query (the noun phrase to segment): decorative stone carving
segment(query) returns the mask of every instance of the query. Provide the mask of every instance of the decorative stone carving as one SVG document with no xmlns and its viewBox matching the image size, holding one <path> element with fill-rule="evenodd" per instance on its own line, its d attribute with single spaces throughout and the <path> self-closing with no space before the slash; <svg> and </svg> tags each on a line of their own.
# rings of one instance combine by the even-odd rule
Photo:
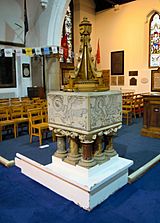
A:
<svg viewBox="0 0 160 223">
<path fill-rule="evenodd" d="M 119 91 L 94 92 L 67 92 L 55 91 L 48 94 L 48 101 L 49 123 L 50 127 L 62 129 L 83 134 L 95 134 L 108 128 L 114 126 L 120 125 L 122 118 L 121 109 L 121 104 L 122 97 Z"/>
</svg>

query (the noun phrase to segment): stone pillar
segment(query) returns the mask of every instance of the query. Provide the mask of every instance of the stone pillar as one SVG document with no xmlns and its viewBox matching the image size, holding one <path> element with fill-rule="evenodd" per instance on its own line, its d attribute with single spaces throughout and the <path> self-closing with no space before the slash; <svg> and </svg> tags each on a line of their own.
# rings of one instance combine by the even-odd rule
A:
<svg viewBox="0 0 160 223">
<path fill-rule="evenodd" d="M 110 158 L 117 155 L 117 152 L 114 150 L 113 145 L 112 138 L 113 140 L 113 134 L 108 134 L 110 135 L 105 135 L 105 136 L 107 139 L 108 143 L 105 148 L 104 152 L 108 158 Z"/>
<path fill-rule="evenodd" d="M 65 136 L 61 134 L 56 134 L 57 142 L 57 149 L 55 153 L 54 152 L 54 156 L 58 157 L 59 158 L 64 159 L 67 155 L 66 145 Z"/>
<path fill-rule="evenodd" d="M 95 140 L 94 145 L 94 158 L 96 162 L 100 164 L 105 162 L 107 159 L 108 161 L 108 159 L 102 151 L 103 149 L 102 145 L 103 137 L 103 133 L 99 133 L 101 134 L 98 134 Z"/>
<path fill-rule="evenodd" d="M 96 162 L 93 157 L 93 142 L 94 142 L 91 138 L 89 139 L 85 139 L 85 137 L 81 140 L 82 148 L 82 157 L 78 164 L 78 165 L 88 168 L 90 168 L 96 165 Z"/>
<path fill-rule="evenodd" d="M 73 165 L 76 165 L 79 161 L 81 157 L 80 153 L 79 152 L 79 141 L 78 137 L 70 137 L 69 140 L 69 152 L 67 156 L 64 160 L 64 161 Z"/>
</svg>

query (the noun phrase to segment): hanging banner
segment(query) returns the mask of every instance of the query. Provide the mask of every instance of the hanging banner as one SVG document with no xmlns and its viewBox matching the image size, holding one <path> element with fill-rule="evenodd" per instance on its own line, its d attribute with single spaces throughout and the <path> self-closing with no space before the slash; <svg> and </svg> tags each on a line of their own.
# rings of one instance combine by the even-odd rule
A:
<svg viewBox="0 0 160 223">
<path fill-rule="evenodd" d="M 57 46 L 53 46 L 51 47 L 52 49 L 53 54 L 57 54 L 58 52 Z"/>
<path fill-rule="evenodd" d="M 63 48 L 63 55 L 65 60 L 67 60 L 68 56 L 68 46 L 67 37 L 67 33 L 66 36 L 65 34 L 61 40 L 61 45 Z"/>
<path fill-rule="evenodd" d="M 45 47 L 44 49 L 44 53 L 45 55 L 49 55 L 50 53 L 49 47 Z"/>
<path fill-rule="evenodd" d="M 41 48 L 35 48 L 35 54 L 38 55 L 42 55 L 42 53 Z"/>
<path fill-rule="evenodd" d="M 10 49 L 8 48 L 6 49 L 4 49 L 4 53 L 5 57 L 12 57 L 13 55 L 13 49 L 11 47 Z"/>
<path fill-rule="evenodd" d="M 33 56 L 32 49 L 33 48 L 25 48 L 26 54 L 28 56 Z"/>
<path fill-rule="evenodd" d="M 21 48 L 17 48 L 16 51 L 16 56 L 19 57 L 22 55 L 22 49 Z"/>
</svg>

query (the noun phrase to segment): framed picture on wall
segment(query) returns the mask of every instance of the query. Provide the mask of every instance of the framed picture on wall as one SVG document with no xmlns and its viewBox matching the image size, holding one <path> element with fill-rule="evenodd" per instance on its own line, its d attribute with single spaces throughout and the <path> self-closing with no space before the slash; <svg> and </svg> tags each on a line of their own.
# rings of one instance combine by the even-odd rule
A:
<svg viewBox="0 0 160 223">
<path fill-rule="evenodd" d="M 30 64 L 24 63 L 22 64 L 23 78 L 29 78 L 30 76 Z"/>
<path fill-rule="evenodd" d="M 124 75 L 124 51 L 114 51 L 116 52 L 111 52 L 111 75 Z"/>
</svg>

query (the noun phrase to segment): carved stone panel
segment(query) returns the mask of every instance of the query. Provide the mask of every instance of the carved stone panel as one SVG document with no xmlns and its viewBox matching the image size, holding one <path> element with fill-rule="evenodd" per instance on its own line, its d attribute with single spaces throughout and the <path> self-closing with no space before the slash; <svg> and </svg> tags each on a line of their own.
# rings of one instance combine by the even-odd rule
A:
<svg viewBox="0 0 160 223">
<path fill-rule="evenodd" d="M 121 123 L 122 118 L 121 113 L 121 106 L 122 102 L 121 93 L 118 91 L 93 92 L 69 92 L 55 91 L 48 94 L 48 101 L 49 123 L 50 127 L 56 128 L 60 128 L 71 131 L 75 131 L 81 133 L 89 133 L 92 131 L 100 131 L 101 128 L 105 128 L 117 123 Z"/>
</svg>

